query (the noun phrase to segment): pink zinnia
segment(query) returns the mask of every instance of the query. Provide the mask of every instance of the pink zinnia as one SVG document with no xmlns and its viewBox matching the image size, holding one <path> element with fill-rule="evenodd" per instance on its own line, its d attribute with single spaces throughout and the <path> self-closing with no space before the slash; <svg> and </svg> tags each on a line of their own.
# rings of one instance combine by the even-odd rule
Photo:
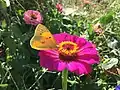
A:
<svg viewBox="0 0 120 90">
<path fill-rule="evenodd" d="M 103 33 L 103 31 L 102 27 L 100 23 L 98 23 L 94 25 L 93 28 L 95 33 L 98 34 L 98 35 Z"/>
<path fill-rule="evenodd" d="M 63 7 L 62 4 L 58 4 L 60 3 L 56 4 L 56 7 L 59 12 L 62 12 L 63 11 Z"/>
<path fill-rule="evenodd" d="M 42 17 L 39 11 L 31 10 L 27 10 L 24 14 L 24 22 L 25 20 L 26 24 L 30 24 L 35 25 L 42 23 L 43 18 Z"/>
<path fill-rule="evenodd" d="M 89 0 L 83 0 L 83 3 L 86 4 L 91 4 L 91 1 Z"/>
<path fill-rule="evenodd" d="M 62 71 L 66 69 L 77 74 L 86 74 L 90 73 L 92 69 L 91 70 L 91 65 L 97 63 L 99 63 L 99 57 L 98 53 L 96 49 L 91 42 L 90 42 L 83 38 L 77 37 L 79 36 L 71 35 L 66 33 L 63 33 L 59 34 L 55 34 L 54 37 L 55 38 L 58 45 L 58 48 L 54 50 L 41 50 L 38 55 L 40 56 L 40 64 L 41 66 L 46 68 L 51 71 Z"/>
</svg>

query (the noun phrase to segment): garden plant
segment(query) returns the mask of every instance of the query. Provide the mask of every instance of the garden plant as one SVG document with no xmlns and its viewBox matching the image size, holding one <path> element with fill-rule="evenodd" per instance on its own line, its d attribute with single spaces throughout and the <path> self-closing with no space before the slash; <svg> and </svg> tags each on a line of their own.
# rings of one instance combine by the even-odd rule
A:
<svg viewBox="0 0 120 90">
<path fill-rule="evenodd" d="M 0 0 L 0 90 L 120 90 L 120 0 Z"/>
</svg>

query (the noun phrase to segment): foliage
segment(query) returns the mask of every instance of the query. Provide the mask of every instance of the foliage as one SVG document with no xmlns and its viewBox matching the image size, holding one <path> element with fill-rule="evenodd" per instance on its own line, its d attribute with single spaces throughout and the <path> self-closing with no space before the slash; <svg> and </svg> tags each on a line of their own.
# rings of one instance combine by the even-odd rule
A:
<svg viewBox="0 0 120 90">
<path fill-rule="evenodd" d="M 58 12 L 55 6 L 58 2 L 55 0 L 10 0 L 10 5 L 8 6 L 4 0 L 0 0 L 0 83 L 0 90 L 56 90 L 61 89 L 61 72 L 51 72 L 46 70 L 39 65 L 39 59 L 37 55 L 38 51 L 34 50 L 30 47 L 29 42 L 34 32 L 35 26 L 25 24 L 23 17 L 23 13 L 27 10 L 36 10 L 40 11 L 43 17 L 43 24 L 53 33 L 68 32 L 68 33 L 80 36 L 84 35 L 90 41 L 95 43 L 100 55 L 101 59 L 100 64 L 93 66 L 93 71 L 90 75 L 79 76 L 69 72 L 68 83 L 68 90 L 114 90 L 115 86 L 120 84 L 120 45 L 119 47 L 120 39 L 120 7 L 119 9 L 120 4 L 119 0 L 94 0 L 91 4 L 77 3 L 78 9 L 77 11 L 72 13 L 68 15 L 63 15 L 62 13 Z M 104 33 L 99 35 L 94 32 L 92 25 L 96 24 L 97 22 L 101 22 Z M 70 7 L 66 0 L 62 2 L 65 8 Z M 96 6 L 96 8 L 93 7 L 94 3 Z M 83 5 L 81 8 L 79 4 Z M 76 4 L 71 3 L 74 5 Z"/>
</svg>

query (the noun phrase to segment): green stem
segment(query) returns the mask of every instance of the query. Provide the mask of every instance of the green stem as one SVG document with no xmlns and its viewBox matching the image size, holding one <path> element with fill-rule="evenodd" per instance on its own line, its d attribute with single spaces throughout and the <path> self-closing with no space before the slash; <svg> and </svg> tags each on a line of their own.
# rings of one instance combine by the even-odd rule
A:
<svg viewBox="0 0 120 90">
<path fill-rule="evenodd" d="M 62 70 L 62 90 L 67 90 L 67 82 L 68 70 L 64 70 L 63 72 Z"/>
</svg>

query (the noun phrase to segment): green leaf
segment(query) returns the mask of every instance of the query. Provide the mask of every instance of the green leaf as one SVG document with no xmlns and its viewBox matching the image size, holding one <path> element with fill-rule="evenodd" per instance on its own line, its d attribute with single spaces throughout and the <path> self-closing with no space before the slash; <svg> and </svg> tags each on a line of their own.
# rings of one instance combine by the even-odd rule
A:
<svg viewBox="0 0 120 90">
<path fill-rule="evenodd" d="M 0 3 L 0 10 L 1 8 L 6 9 L 7 8 L 6 3 L 5 1 L 1 0 Z"/>
<path fill-rule="evenodd" d="M 34 33 L 30 31 L 25 33 L 20 37 L 22 38 L 20 38 L 23 43 L 28 40 L 32 38 L 30 37 L 32 37 Z"/>
<path fill-rule="evenodd" d="M 63 24 L 67 25 L 70 24 L 71 24 L 71 22 L 70 18 L 66 17 L 63 17 Z"/>
<path fill-rule="evenodd" d="M 102 64 L 102 68 L 106 70 L 111 68 L 115 65 L 118 64 L 118 59 L 116 58 L 112 58 L 107 62 Z"/>
<path fill-rule="evenodd" d="M 5 28 L 7 24 L 6 23 L 5 18 L 2 22 L 2 28 Z"/>
<path fill-rule="evenodd" d="M 103 15 L 100 19 L 100 23 L 105 24 L 106 24 L 110 23 L 113 19 L 114 12 L 110 12 L 104 16 Z"/>
<path fill-rule="evenodd" d="M 94 37 L 93 33 L 94 35 L 93 30 L 92 24 L 89 24 L 88 32 L 89 38 L 89 40 L 93 40 Z"/>
<path fill-rule="evenodd" d="M 9 37 L 5 37 L 7 38 L 4 38 L 4 42 L 6 46 L 10 49 L 11 52 L 15 52 L 16 50 L 16 43 L 13 41 L 15 40 Z"/>
<path fill-rule="evenodd" d="M 12 30 L 16 37 L 21 38 L 22 34 L 21 30 L 20 32 L 20 27 L 19 26 L 15 24 L 16 25 L 11 26 L 11 30 Z"/>
<path fill-rule="evenodd" d="M 1 31 L 0 33 L 3 38 L 6 37 L 10 36 L 11 34 L 11 32 L 7 31 Z"/>
<path fill-rule="evenodd" d="M 9 85 L 7 84 L 0 84 L 0 87 L 7 87 Z"/>
<path fill-rule="evenodd" d="M 24 14 L 21 14 L 25 11 L 21 10 L 18 10 L 18 14 L 22 16 Z"/>
<path fill-rule="evenodd" d="M 91 35 L 93 34 L 93 29 L 91 24 L 89 24 L 89 31 L 88 29 L 89 35 Z"/>
</svg>

